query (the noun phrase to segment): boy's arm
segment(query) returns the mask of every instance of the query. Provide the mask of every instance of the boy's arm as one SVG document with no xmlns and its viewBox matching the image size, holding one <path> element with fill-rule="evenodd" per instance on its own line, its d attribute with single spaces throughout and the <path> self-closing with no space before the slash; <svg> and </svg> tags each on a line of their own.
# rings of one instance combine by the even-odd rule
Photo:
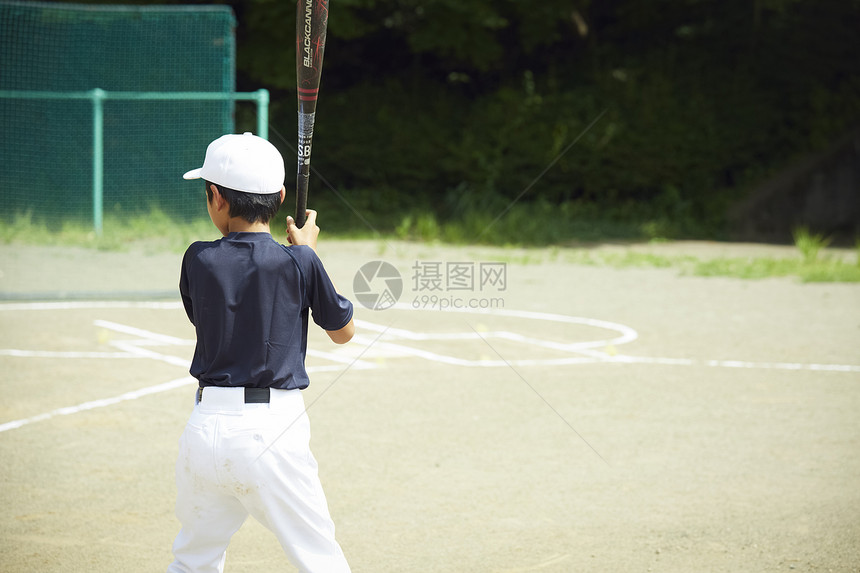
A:
<svg viewBox="0 0 860 573">
<path fill-rule="evenodd" d="M 287 229 L 289 242 L 294 245 L 306 245 L 316 252 L 316 246 L 317 240 L 320 230 L 316 224 L 317 212 L 313 210 L 307 210 L 307 220 L 302 228 L 298 228 L 291 216 L 287 216 Z M 350 317 L 350 321 L 343 327 L 337 330 L 331 331 L 325 331 L 332 341 L 337 344 L 343 344 L 351 340 L 355 331 L 354 321 Z"/>
<path fill-rule="evenodd" d="M 189 255 L 190 247 L 183 257 L 181 268 L 179 287 L 181 299 L 187 315 L 191 323 L 194 324 L 194 317 L 192 301 L 190 294 L 189 281 L 186 268 L 186 260 Z"/>
<path fill-rule="evenodd" d="M 351 340 L 355 332 L 354 322 L 352 318 L 351 318 L 348 324 L 340 329 L 333 331 L 325 331 L 332 341 L 337 344 L 343 344 Z"/>
</svg>

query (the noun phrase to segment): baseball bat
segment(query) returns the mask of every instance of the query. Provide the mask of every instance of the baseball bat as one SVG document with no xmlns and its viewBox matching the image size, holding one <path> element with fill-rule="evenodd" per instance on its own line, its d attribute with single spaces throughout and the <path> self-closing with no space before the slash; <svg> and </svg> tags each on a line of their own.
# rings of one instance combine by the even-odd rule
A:
<svg viewBox="0 0 860 573">
<path fill-rule="evenodd" d="M 296 59 L 298 110 L 298 142 L 297 155 L 298 163 L 295 224 L 300 228 L 305 224 L 312 144 L 316 107 L 322 69 L 328 19 L 328 0 L 297 0 L 297 20 L 296 27 L 297 55 Z"/>
</svg>

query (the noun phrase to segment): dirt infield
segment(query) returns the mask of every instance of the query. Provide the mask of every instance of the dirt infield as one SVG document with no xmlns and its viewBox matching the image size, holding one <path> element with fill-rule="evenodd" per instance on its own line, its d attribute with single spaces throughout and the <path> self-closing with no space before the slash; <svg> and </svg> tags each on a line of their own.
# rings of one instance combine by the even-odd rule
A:
<svg viewBox="0 0 860 573">
<path fill-rule="evenodd" d="M 611 269 L 571 264 L 556 252 L 519 252 L 365 241 L 322 243 L 320 252 L 337 285 L 352 298 L 355 273 L 370 261 L 387 261 L 401 273 L 398 305 L 374 312 L 356 303 L 357 337 L 338 348 L 317 331 L 311 334 L 312 385 L 305 393 L 313 432 L 312 445 L 342 546 L 355 572 L 523 572 L 860 571 L 860 284 L 801 284 L 789 278 L 752 281 L 681 276 L 673 269 Z M 178 524 L 173 515 L 173 462 L 196 382 L 187 375 L 194 331 L 174 297 L 181 254 L 128 254 L 2 246 L 0 289 L 23 299 L 0 304 L 2 499 L 0 571 L 116 573 L 166 570 Z M 226 560 L 229 573 L 291 570 L 273 535 L 250 520 L 235 537 Z M 83 301 L 26 302 L 38 294 L 84 293 Z M 777 248 L 734 244 L 718 248 L 739 257 Z M 675 244 L 647 248 L 714 252 L 714 245 Z M 397 286 L 380 278 L 370 290 Z"/>
</svg>

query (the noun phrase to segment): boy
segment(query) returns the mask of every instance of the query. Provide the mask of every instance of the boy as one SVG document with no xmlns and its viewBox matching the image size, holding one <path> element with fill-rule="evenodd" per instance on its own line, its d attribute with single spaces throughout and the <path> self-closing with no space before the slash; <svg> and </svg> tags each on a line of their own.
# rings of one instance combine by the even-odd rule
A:
<svg viewBox="0 0 860 573">
<path fill-rule="evenodd" d="M 180 292 L 188 317 L 196 328 L 197 342 L 190 373 L 199 380 L 195 407 L 182 435 L 176 467 L 177 493 L 176 514 L 182 526 L 173 546 L 175 560 L 168 568 L 168 573 L 222 573 L 229 540 L 250 514 L 275 534 L 291 562 L 303 572 L 338 573 L 350 570 L 334 535 L 334 530 L 309 444 L 309 423 L 300 391 L 310 383 L 304 365 L 307 343 L 308 310 L 335 343 L 346 343 L 354 334 L 353 305 L 336 291 L 315 251 L 317 238 L 316 213 L 308 210 L 307 223 L 299 230 L 288 216 L 289 248 L 273 241 L 268 224 L 284 199 L 284 163 L 277 149 L 264 139 L 247 133 L 221 136 L 208 146 L 203 167 L 185 173 L 184 179 L 205 179 L 208 214 L 224 237 L 214 242 L 196 242 L 186 250 L 181 269 Z"/>
</svg>

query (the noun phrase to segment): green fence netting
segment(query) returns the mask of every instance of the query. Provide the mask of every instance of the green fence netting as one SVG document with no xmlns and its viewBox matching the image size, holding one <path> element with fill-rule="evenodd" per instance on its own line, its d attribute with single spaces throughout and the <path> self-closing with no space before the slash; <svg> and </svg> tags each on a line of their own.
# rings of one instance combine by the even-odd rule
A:
<svg viewBox="0 0 860 573">
<path fill-rule="evenodd" d="M 93 221 L 95 139 L 93 90 L 104 90 L 108 96 L 102 100 L 103 169 L 101 199 L 105 214 L 138 214 L 155 208 L 182 219 L 206 215 L 200 200 L 202 189 L 181 179 L 183 172 L 200 164 L 207 142 L 234 129 L 235 49 L 233 12 L 226 6 L 107 6 L 0 0 L 0 196 L 3 202 L 2 219 L 24 214 L 49 221 Z M 140 97 L 140 93 L 205 92 L 224 95 L 219 99 L 156 99 Z"/>
</svg>

